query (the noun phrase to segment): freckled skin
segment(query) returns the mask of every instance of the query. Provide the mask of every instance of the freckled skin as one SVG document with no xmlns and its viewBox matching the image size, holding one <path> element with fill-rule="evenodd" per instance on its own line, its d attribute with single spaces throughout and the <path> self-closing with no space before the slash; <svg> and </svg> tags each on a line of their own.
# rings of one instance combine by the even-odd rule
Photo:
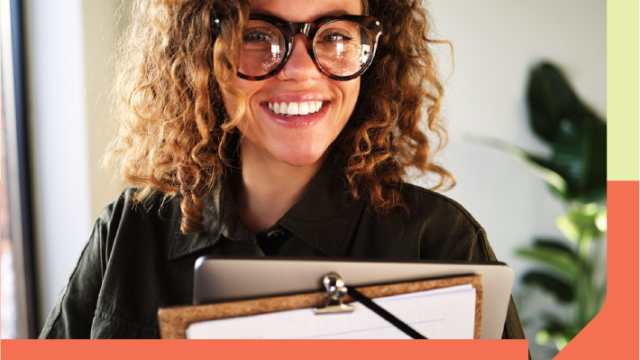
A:
<svg viewBox="0 0 640 360">
<path fill-rule="evenodd" d="M 283 70 L 287 80 L 281 74 L 262 81 L 253 81 L 236 78 L 235 86 L 246 94 L 247 102 L 247 111 L 238 127 L 243 136 L 241 152 L 259 152 L 264 160 L 296 167 L 319 167 L 329 146 L 343 129 L 354 109 L 360 89 L 360 78 L 347 81 L 337 81 L 329 79 L 319 71 L 307 52 L 304 35 L 298 34 L 294 39 L 293 51 Z M 294 128 L 282 126 L 270 119 L 261 106 L 268 98 L 279 95 L 293 93 L 317 93 L 326 96 L 330 102 L 330 107 L 322 121 L 311 126 Z M 253 0 L 251 7 L 252 13 L 268 13 L 292 22 L 308 22 L 330 13 L 340 11 L 359 16 L 362 12 L 361 0 Z M 229 112 L 233 113 L 228 101 L 224 101 Z"/>
</svg>

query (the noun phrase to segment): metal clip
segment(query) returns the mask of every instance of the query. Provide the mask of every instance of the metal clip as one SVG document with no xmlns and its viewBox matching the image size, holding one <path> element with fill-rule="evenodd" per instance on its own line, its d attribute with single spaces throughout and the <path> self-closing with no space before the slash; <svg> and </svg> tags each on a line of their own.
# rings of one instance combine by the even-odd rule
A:
<svg viewBox="0 0 640 360">
<path fill-rule="evenodd" d="M 327 292 L 325 295 L 326 299 L 324 304 L 314 309 L 314 314 L 346 313 L 354 311 L 354 306 L 342 304 L 342 299 L 347 293 L 347 289 L 341 277 L 335 273 L 329 273 L 323 277 L 323 283 Z"/>
</svg>

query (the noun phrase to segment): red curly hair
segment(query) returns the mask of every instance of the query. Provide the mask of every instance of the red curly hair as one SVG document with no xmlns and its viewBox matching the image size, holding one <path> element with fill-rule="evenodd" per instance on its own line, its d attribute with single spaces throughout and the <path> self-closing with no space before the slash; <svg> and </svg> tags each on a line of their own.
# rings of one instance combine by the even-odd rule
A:
<svg viewBox="0 0 640 360">
<path fill-rule="evenodd" d="M 232 86 L 239 61 L 239 51 L 228 51 L 241 48 L 243 31 L 248 19 L 250 2 L 245 0 L 141 0 L 132 7 L 132 23 L 119 47 L 117 71 L 120 75 L 116 89 L 116 115 L 120 124 L 118 138 L 111 143 L 106 159 L 119 169 L 125 181 L 142 187 L 135 200 L 141 201 L 154 191 L 159 191 L 167 197 L 180 196 L 182 213 L 181 230 L 185 233 L 203 230 L 202 200 L 231 166 L 233 154 L 237 149 L 237 126 L 247 108 L 244 94 Z M 447 134 L 438 117 L 443 91 L 430 46 L 449 42 L 430 39 L 427 35 L 430 27 L 428 12 L 415 0 L 362 0 L 365 15 L 380 17 L 384 25 L 374 62 L 361 79 L 361 89 L 355 109 L 346 126 L 330 148 L 329 159 L 349 190 L 350 197 L 357 200 L 364 196 L 380 215 L 389 215 L 397 209 L 407 209 L 400 193 L 409 168 L 436 175 L 439 183 L 433 189 L 456 185 L 451 173 L 433 162 L 433 157 L 446 144 Z M 221 35 L 213 42 L 210 21 L 212 13 L 224 18 Z M 236 102 L 234 117 L 228 115 L 222 101 L 223 92 Z M 425 132 L 435 135 L 431 142 Z"/>
</svg>

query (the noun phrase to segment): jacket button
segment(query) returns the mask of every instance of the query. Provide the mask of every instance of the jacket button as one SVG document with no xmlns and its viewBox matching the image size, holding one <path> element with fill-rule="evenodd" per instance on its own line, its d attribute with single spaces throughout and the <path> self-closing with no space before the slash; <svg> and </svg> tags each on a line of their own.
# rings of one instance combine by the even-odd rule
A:
<svg viewBox="0 0 640 360">
<path fill-rule="evenodd" d="M 282 228 L 279 228 L 272 230 L 267 233 L 267 238 L 273 238 L 281 236 L 285 234 L 285 230 L 281 229 Z"/>
</svg>

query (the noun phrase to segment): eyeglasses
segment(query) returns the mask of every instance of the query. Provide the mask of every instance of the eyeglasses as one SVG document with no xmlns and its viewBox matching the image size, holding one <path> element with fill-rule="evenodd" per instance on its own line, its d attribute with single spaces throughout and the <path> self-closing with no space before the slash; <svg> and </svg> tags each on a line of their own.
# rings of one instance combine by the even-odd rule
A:
<svg viewBox="0 0 640 360">
<path fill-rule="evenodd" d="M 243 33 L 243 44 L 237 76 L 244 79 L 257 81 L 269 78 L 279 73 L 285 65 L 291 54 L 293 45 L 293 37 L 299 33 L 305 34 L 307 42 L 307 50 L 320 72 L 332 79 L 342 81 L 351 80 L 363 74 L 370 65 L 376 51 L 377 41 L 382 32 L 382 22 L 374 17 L 347 15 L 336 15 L 324 17 L 308 23 L 299 23 L 287 22 L 274 16 L 254 14 L 249 17 L 248 25 Z M 212 18 L 214 38 L 220 33 L 220 19 Z"/>
</svg>

